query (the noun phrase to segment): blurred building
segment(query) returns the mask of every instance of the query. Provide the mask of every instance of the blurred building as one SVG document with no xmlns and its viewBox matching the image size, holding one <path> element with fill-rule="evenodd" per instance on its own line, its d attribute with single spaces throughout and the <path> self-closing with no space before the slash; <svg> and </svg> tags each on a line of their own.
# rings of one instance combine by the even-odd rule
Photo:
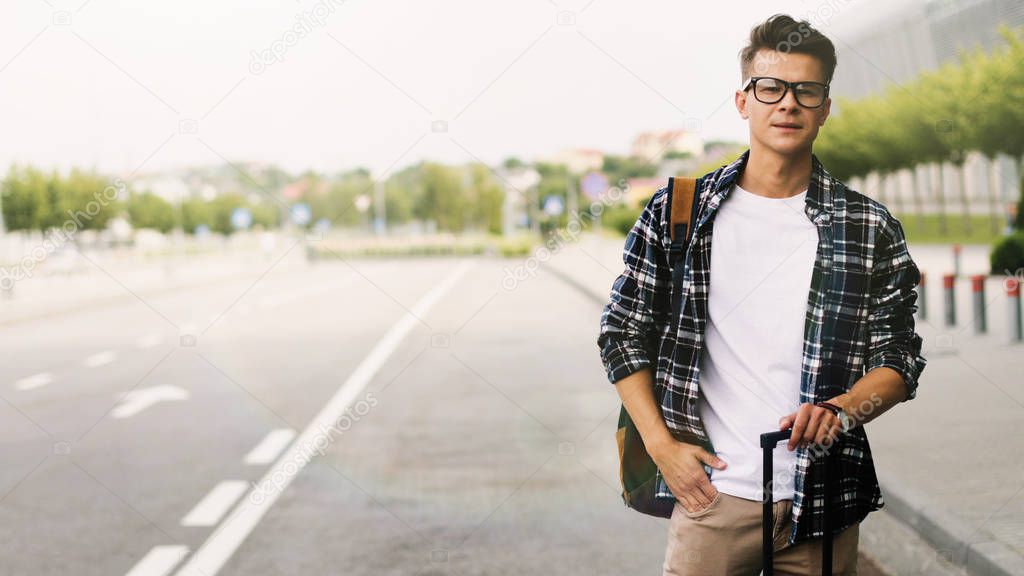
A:
<svg viewBox="0 0 1024 576">
<path fill-rule="evenodd" d="M 633 208 L 641 208 L 652 197 L 657 190 L 667 185 L 667 178 L 655 177 L 651 178 L 631 178 L 627 180 L 628 189 L 623 198 L 623 203 Z"/>
<path fill-rule="evenodd" d="M 899 4 L 874 3 L 870 6 L 851 7 L 825 33 L 835 43 L 838 62 L 831 90 L 833 96 L 857 98 L 881 92 L 888 84 L 901 84 L 912 80 L 922 72 L 936 69 L 945 62 L 956 61 L 958 50 L 981 47 L 988 51 L 1004 42 L 997 32 L 1001 23 L 1016 27 L 1024 25 L 1024 3 L 1019 0 L 912 0 Z"/>
<path fill-rule="evenodd" d="M 604 161 L 604 153 L 598 149 L 579 148 L 575 149 L 566 149 L 555 155 L 552 159 L 553 163 L 565 165 L 571 173 L 578 174 L 601 169 Z"/>
<path fill-rule="evenodd" d="M 517 166 L 509 168 L 501 167 L 495 171 L 504 187 L 504 194 L 502 223 L 503 235 L 510 236 L 523 229 L 538 230 L 536 210 L 537 202 L 537 186 L 541 180 L 541 176 L 534 168 L 527 166 Z"/>
<path fill-rule="evenodd" d="M 683 130 L 670 130 L 666 131 L 653 131 L 640 133 L 634 138 L 631 149 L 631 154 L 636 157 L 642 158 L 653 163 L 658 162 L 666 155 L 673 152 L 687 154 L 697 157 L 702 155 L 704 146 L 702 138 L 695 132 L 690 132 Z"/>
<path fill-rule="evenodd" d="M 1024 3 L 1019 0 L 909 0 L 901 3 L 876 1 L 868 5 L 852 5 L 833 21 L 820 23 L 824 32 L 835 43 L 838 62 L 831 90 L 832 97 L 859 98 L 882 93 L 888 86 L 905 84 L 916 79 L 921 73 L 934 70 L 949 62 L 957 62 L 959 53 L 980 48 L 988 52 L 1006 43 L 999 33 L 1001 25 L 1017 28 L 1024 25 Z M 901 214 L 915 211 L 919 201 L 923 213 L 960 213 L 965 195 L 969 213 L 1002 216 L 1020 196 L 1019 185 L 1021 180 L 1013 158 L 1001 156 L 992 161 L 973 151 L 965 162 L 966 190 L 961 193 L 958 172 L 951 164 L 920 166 L 899 172 L 897 180 L 882 181 L 876 173 L 851 182 L 856 189 L 881 200 Z M 833 100 L 832 114 L 841 114 L 841 105 Z"/>
</svg>

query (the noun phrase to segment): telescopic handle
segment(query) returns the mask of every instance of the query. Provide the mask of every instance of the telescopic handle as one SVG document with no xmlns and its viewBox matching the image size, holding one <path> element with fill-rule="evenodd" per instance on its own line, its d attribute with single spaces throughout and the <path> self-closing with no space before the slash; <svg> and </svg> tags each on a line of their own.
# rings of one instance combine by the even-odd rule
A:
<svg viewBox="0 0 1024 576">
<path fill-rule="evenodd" d="M 773 502 L 773 452 L 779 441 L 791 439 L 792 429 L 764 433 L 760 434 L 760 443 L 763 454 L 763 480 L 762 485 L 764 489 L 763 512 L 763 558 L 764 562 L 763 571 L 763 576 L 773 576 L 773 531 L 774 525 Z M 827 451 L 821 478 L 824 489 L 825 512 L 823 520 L 824 542 L 822 554 L 823 558 L 823 576 L 832 576 L 832 519 L 829 505 L 831 497 L 828 468 L 829 462 Z"/>
</svg>

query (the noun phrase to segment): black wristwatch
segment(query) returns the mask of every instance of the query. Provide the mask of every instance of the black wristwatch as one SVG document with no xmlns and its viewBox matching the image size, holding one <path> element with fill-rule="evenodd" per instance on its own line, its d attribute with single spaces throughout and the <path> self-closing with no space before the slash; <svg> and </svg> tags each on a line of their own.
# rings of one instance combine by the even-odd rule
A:
<svg viewBox="0 0 1024 576">
<path fill-rule="evenodd" d="M 840 419 L 841 427 L 841 431 L 844 433 L 848 432 L 853 426 L 852 420 L 848 414 L 841 407 L 826 401 L 815 403 L 815 405 L 823 407 L 829 410 Z"/>
</svg>

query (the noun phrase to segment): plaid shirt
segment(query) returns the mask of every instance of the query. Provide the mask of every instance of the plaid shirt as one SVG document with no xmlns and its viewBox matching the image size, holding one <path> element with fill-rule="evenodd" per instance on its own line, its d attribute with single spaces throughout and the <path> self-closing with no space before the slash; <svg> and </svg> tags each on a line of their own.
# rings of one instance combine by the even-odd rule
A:
<svg viewBox="0 0 1024 576">
<path fill-rule="evenodd" d="M 915 398 L 918 379 L 927 361 L 920 354 L 922 339 L 915 331 L 916 289 L 921 276 L 907 249 L 902 225 L 882 204 L 852 190 L 828 173 L 814 154 L 804 213 L 817 227 L 819 240 L 806 311 L 800 387 L 800 404 L 827 400 L 849 390 L 867 371 L 886 365 L 902 375 L 910 399 Z M 715 453 L 698 411 L 700 361 L 708 315 L 711 245 L 714 215 L 743 171 L 749 156 L 749 149 L 733 162 L 701 177 L 698 183 L 700 205 L 695 225 L 690 227 L 683 284 L 682 316 L 675 332 L 670 327 L 672 284 L 668 257 L 671 245 L 668 227 L 667 187 L 658 190 L 644 208 L 625 242 L 624 271 L 613 284 L 609 303 L 604 307 L 597 341 L 609 381 L 614 383 L 643 368 L 651 368 L 647 350 L 653 341 L 660 349 L 654 369 L 655 392 L 667 427 L 677 440 L 698 444 Z M 864 427 L 859 425 L 836 440 L 839 451 L 838 476 L 831 479 L 838 496 L 833 525 L 839 530 L 859 521 L 884 505 Z M 820 472 L 824 459 L 813 458 L 810 448 L 798 448 L 790 543 L 823 534 L 823 502 Z M 675 498 L 658 472 L 658 497 Z"/>
</svg>

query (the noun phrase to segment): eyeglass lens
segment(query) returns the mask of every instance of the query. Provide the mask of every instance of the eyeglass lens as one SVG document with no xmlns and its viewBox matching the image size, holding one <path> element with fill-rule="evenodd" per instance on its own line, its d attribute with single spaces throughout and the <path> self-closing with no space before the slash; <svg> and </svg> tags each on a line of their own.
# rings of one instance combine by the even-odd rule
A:
<svg viewBox="0 0 1024 576">
<path fill-rule="evenodd" d="M 754 84 L 755 97 L 764 103 L 774 103 L 780 101 L 784 96 L 787 90 L 787 86 L 775 78 L 760 78 Z M 821 105 L 824 99 L 825 91 L 823 86 L 815 83 L 801 82 L 794 85 L 796 99 L 804 107 L 816 107 Z"/>
</svg>

